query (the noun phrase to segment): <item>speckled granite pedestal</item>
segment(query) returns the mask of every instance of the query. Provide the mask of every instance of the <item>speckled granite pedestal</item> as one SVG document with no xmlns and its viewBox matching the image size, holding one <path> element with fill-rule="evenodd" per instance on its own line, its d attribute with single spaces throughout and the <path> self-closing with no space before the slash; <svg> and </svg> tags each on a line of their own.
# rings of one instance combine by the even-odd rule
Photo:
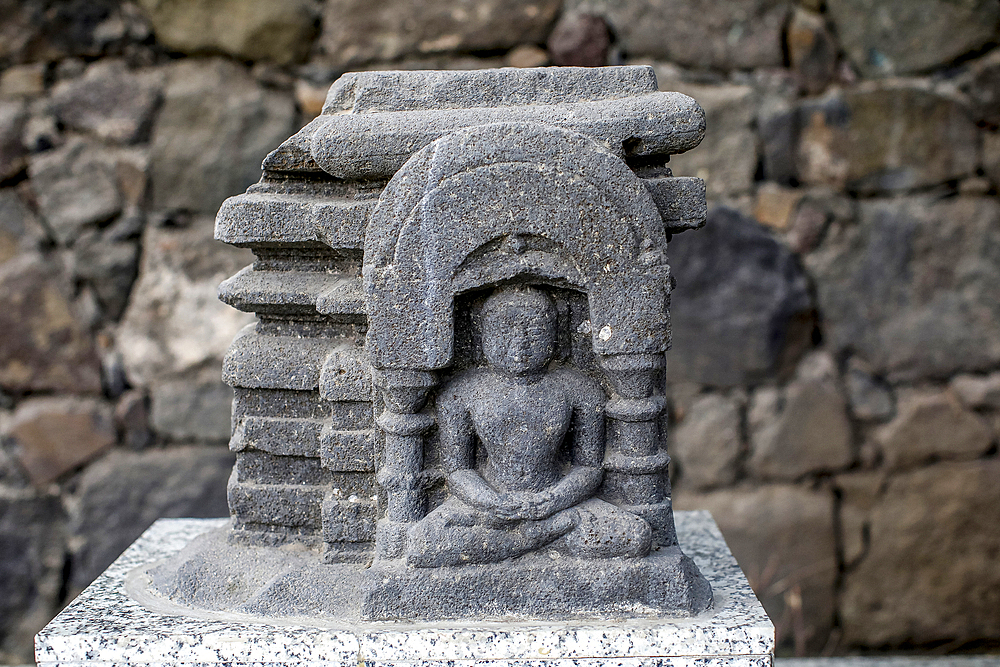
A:
<svg viewBox="0 0 1000 667">
<path fill-rule="evenodd" d="M 164 665 L 248 667 L 334 665 L 349 667 L 413 666 L 440 667 L 765 667 L 771 666 L 775 632 L 708 512 L 677 512 L 676 521 L 679 541 L 710 582 L 715 595 L 714 610 L 695 618 L 633 619 L 620 621 L 429 623 L 319 623 L 305 618 L 266 622 L 248 615 L 187 610 L 154 604 L 155 612 L 129 597 L 125 590 L 126 575 L 134 569 L 177 552 L 197 535 L 225 524 L 224 520 L 171 519 L 158 521 L 106 571 L 36 637 L 36 661 L 40 666 L 125 665 L 135 666 Z"/>
</svg>

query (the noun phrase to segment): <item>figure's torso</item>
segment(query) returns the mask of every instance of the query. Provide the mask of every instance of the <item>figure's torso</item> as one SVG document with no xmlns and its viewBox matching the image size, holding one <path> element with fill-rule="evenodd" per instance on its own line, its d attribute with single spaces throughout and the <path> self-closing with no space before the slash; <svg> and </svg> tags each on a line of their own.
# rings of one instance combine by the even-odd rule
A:
<svg viewBox="0 0 1000 667">
<path fill-rule="evenodd" d="M 490 371 L 485 371 L 478 384 L 483 394 L 467 404 L 478 437 L 486 451 L 487 461 L 481 472 L 486 480 L 500 492 L 525 491 L 538 491 L 557 481 L 561 476 L 558 455 L 572 421 L 573 404 L 559 379 L 548 373 L 533 383 L 522 384 Z"/>
</svg>

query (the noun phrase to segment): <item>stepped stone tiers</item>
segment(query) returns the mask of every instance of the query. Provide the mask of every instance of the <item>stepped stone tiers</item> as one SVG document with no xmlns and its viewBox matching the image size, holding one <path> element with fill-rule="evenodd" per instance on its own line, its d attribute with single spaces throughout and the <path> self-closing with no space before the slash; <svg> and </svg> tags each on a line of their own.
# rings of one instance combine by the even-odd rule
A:
<svg viewBox="0 0 1000 667">
<path fill-rule="evenodd" d="M 694 99 L 660 91 L 649 67 L 489 69 L 469 72 L 379 72 L 346 74 L 332 86 L 322 114 L 266 157 L 262 181 L 224 204 L 217 217 L 216 238 L 254 251 L 257 261 L 221 285 L 220 299 L 259 318 L 236 338 L 225 360 L 224 379 L 235 388 L 231 447 L 238 455 L 229 486 L 231 544 L 252 547 L 298 544 L 319 550 L 324 564 L 371 564 L 362 587 L 362 615 L 372 619 L 656 613 L 697 614 L 711 604 L 710 587 L 677 544 L 672 514 L 665 444 L 664 354 L 669 346 L 669 271 L 665 252 L 671 235 L 704 225 L 706 212 L 704 181 L 671 176 L 668 158 L 697 146 L 705 131 L 704 114 Z"/>
</svg>

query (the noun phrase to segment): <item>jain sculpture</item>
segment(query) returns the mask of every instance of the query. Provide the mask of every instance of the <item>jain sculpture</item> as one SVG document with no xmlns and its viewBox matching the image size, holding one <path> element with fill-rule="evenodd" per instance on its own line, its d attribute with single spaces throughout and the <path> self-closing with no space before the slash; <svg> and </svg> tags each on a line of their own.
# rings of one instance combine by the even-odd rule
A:
<svg viewBox="0 0 1000 667">
<path fill-rule="evenodd" d="M 220 287 L 221 299 L 259 318 L 236 339 L 225 362 L 225 378 L 235 389 L 232 448 L 238 457 L 229 489 L 232 522 L 223 542 L 154 577 L 162 593 L 191 605 L 268 615 L 349 617 L 374 621 L 506 618 L 554 619 L 699 614 L 713 604 L 710 586 L 677 542 L 670 499 L 664 390 L 671 282 L 666 250 L 671 235 L 702 226 L 705 218 L 704 182 L 671 175 L 668 156 L 696 147 L 704 132 L 704 114 L 693 99 L 659 91 L 650 67 L 350 73 L 332 86 L 323 114 L 267 157 L 261 182 L 226 202 L 218 216 L 216 235 L 225 242 L 254 249 L 256 262 Z M 281 574 L 253 574 L 266 561 Z"/>
</svg>

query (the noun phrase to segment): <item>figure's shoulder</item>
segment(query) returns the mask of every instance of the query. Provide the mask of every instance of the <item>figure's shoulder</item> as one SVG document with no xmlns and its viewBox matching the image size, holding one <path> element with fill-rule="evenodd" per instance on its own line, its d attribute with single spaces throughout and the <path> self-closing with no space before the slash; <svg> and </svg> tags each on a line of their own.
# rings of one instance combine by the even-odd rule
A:
<svg viewBox="0 0 1000 667">
<path fill-rule="evenodd" d="M 559 382 L 575 404 L 589 406 L 603 406 L 607 399 L 605 392 L 595 380 L 579 370 L 571 367 L 562 366 L 551 371 L 551 375 Z"/>
<path fill-rule="evenodd" d="M 438 401 L 461 401 L 473 391 L 488 381 L 487 374 L 483 368 L 470 368 L 456 375 L 445 383 L 439 392 L 438 397 Z"/>
</svg>

